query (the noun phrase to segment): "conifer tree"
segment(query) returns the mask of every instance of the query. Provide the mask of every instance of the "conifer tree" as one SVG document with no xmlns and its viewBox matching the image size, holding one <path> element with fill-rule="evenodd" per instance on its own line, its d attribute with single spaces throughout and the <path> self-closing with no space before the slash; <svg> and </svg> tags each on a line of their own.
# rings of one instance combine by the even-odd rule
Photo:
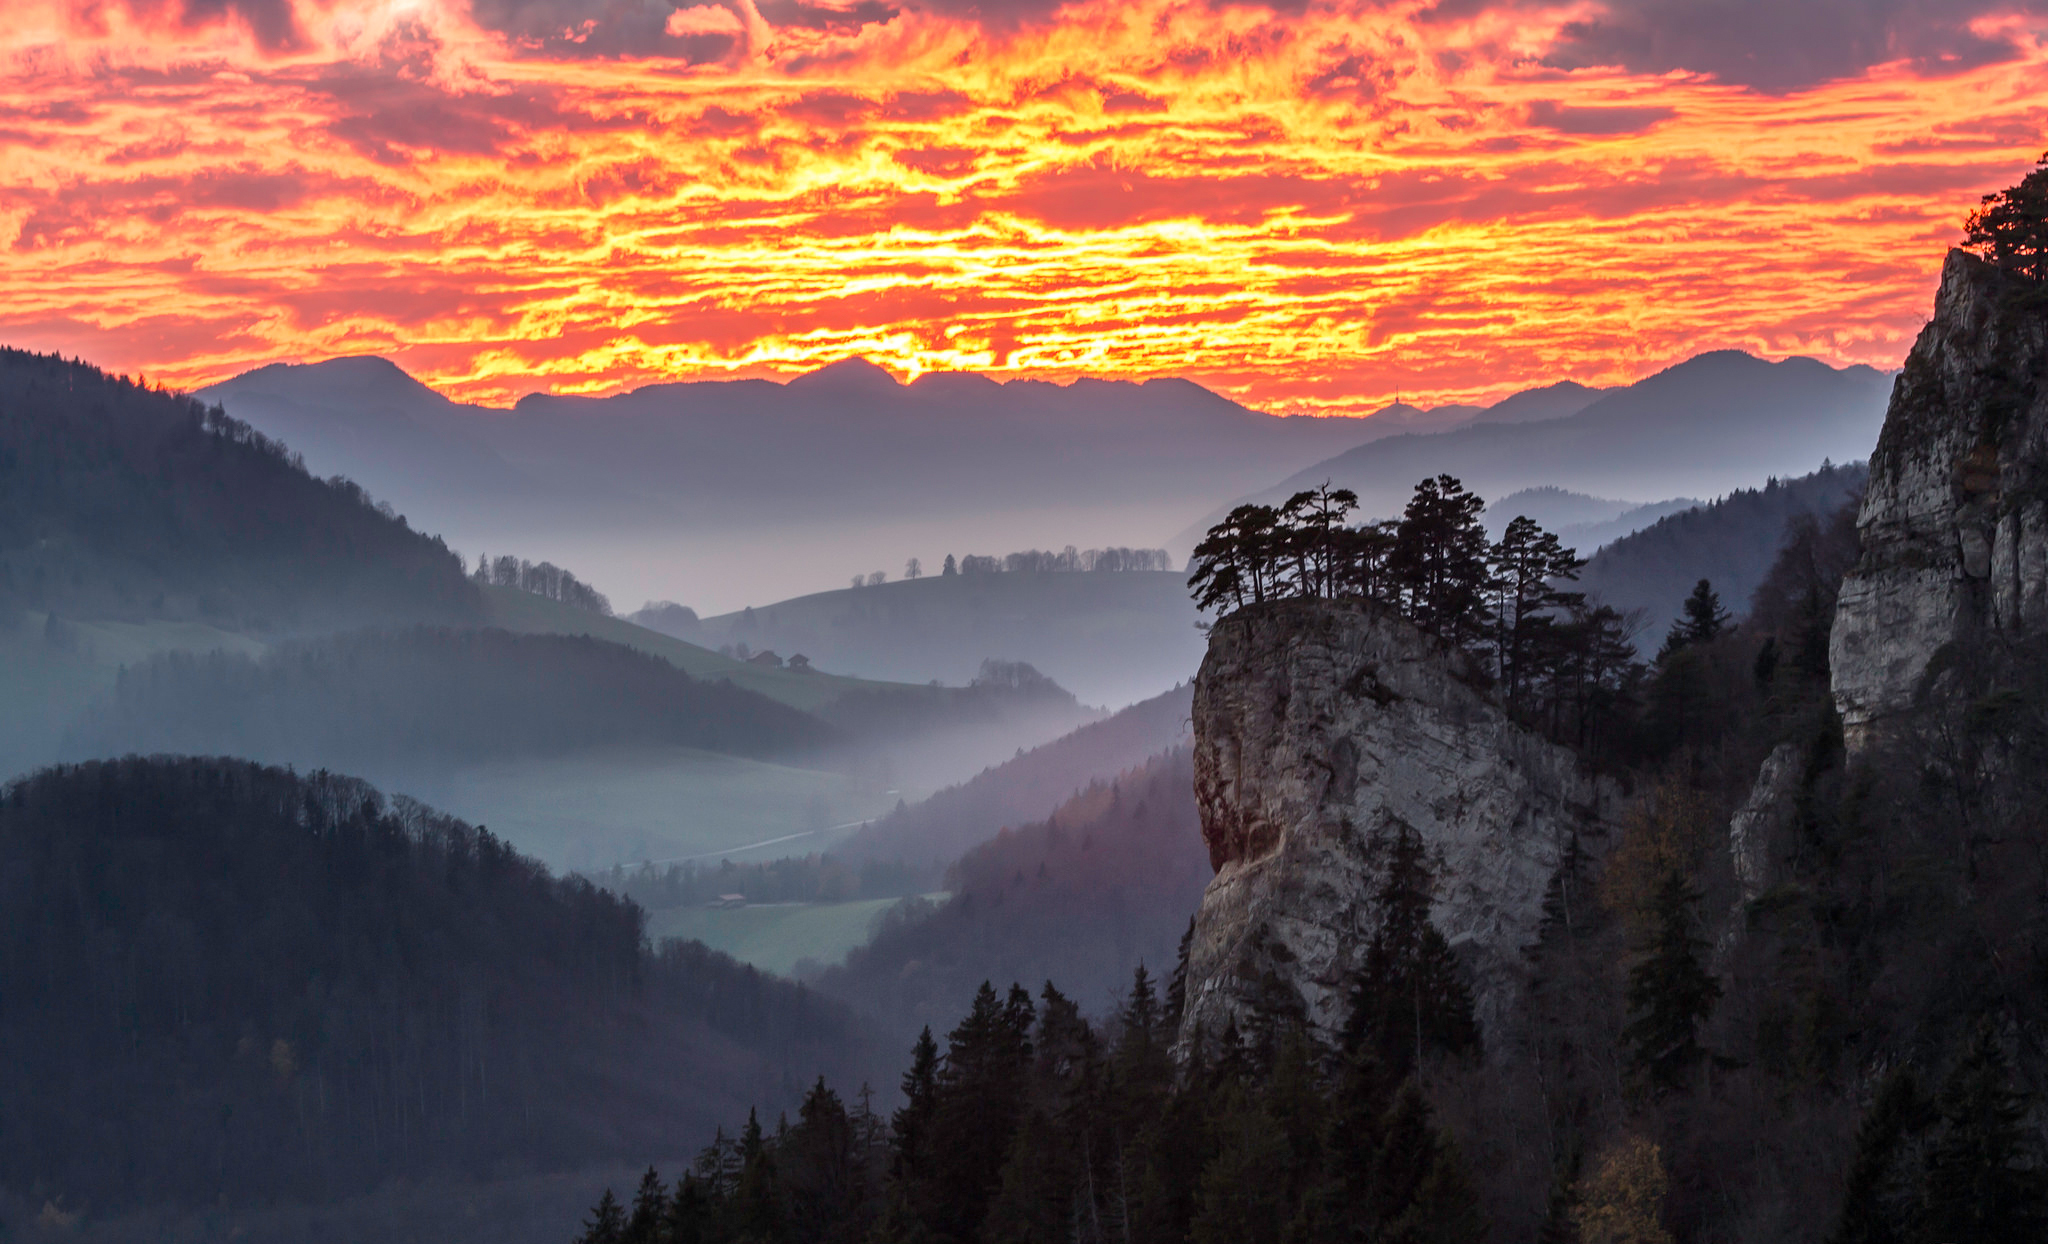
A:
<svg viewBox="0 0 2048 1244">
<path fill-rule="evenodd" d="M 934 1186 L 933 1128 L 938 1106 L 939 1051 L 929 1027 L 924 1027 L 914 1045 L 911 1063 L 900 1084 L 906 1102 L 892 1115 L 888 1170 L 881 1223 L 876 1236 L 886 1241 L 914 1241 L 922 1238 L 923 1226 L 933 1212 L 936 1194 Z"/>
<path fill-rule="evenodd" d="M 757 1112 L 751 1110 L 738 1147 L 741 1167 L 731 1202 L 731 1218 L 736 1235 L 750 1244 L 770 1244 L 783 1238 L 783 1211 L 779 1174 L 773 1153 L 763 1134 Z"/>
<path fill-rule="evenodd" d="M 629 1217 L 620 1235 L 621 1244 L 662 1244 L 660 1236 L 668 1204 L 668 1189 L 651 1166 L 644 1174 L 637 1191 Z"/>
<path fill-rule="evenodd" d="M 608 1187 L 593 1211 L 592 1216 L 586 1220 L 582 1234 L 578 1236 L 576 1244 L 623 1244 L 623 1236 L 626 1226 L 626 1213 Z"/>
<path fill-rule="evenodd" d="M 1631 1066 L 1656 1090 L 1680 1088 L 1704 1052 L 1698 1041 L 1698 1025 L 1707 1018 L 1721 994 L 1721 986 L 1703 967 L 1704 942 L 1693 932 L 1692 905 L 1700 897 L 1678 870 L 1667 871 L 1652 900 L 1652 937 L 1641 959 L 1629 971 L 1625 996 L 1632 1015 L 1621 1034 L 1630 1052 Z"/>
<path fill-rule="evenodd" d="M 1469 995 L 1448 944 L 1429 918 L 1436 885 L 1423 840 L 1413 826 L 1401 822 L 1375 837 L 1375 846 L 1386 865 L 1376 897 L 1380 916 L 1351 1000 L 1352 1008 L 1343 1037 L 1346 1050 L 1369 1049 L 1393 1077 L 1403 1076 L 1430 1052 L 1461 1054 L 1478 1050 L 1479 1035 Z"/>
<path fill-rule="evenodd" d="M 716 1207 L 710 1187 L 693 1173 L 687 1171 L 677 1183 L 665 1216 L 662 1238 L 665 1244 L 712 1244 L 716 1238 Z"/>
<path fill-rule="evenodd" d="M 1927 1155 L 1917 1239 L 1925 1244 L 1965 1241 L 1975 1244 L 2034 1244 L 2048 1233 L 2048 1171 L 2044 1172 L 2039 1142 L 2027 1129 L 2028 1099 L 2012 1087 L 2011 1066 L 1993 1029 L 1987 1024 L 1980 1026 L 1963 1058 L 1944 1084 L 1940 1098 L 1941 1128 Z"/>
<path fill-rule="evenodd" d="M 1217 1149 L 1200 1177 L 1199 1207 L 1190 1226 L 1190 1238 L 1197 1244 L 1281 1244 L 1290 1220 L 1280 1181 L 1272 1176 L 1288 1162 L 1287 1137 L 1250 1088 L 1231 1084 L 1223 1089 L 1216 1123 Z"/>
<path fill-rule="evenodd" d="M 1659 654 L 1660 661 L 1685 647 L 1711 642 L 1719 637 L 1733 617 L 1723 606 L 1709 579 L 1701 578 L 1682 606 L 1682 615 L 1669 631 Z"/>
<path fill-rule="evenodd" d="M 1487 559 L 1490 548 L 1481 519 L 1485 501 L 1467 491 L 1456 477 L 1441 475 L 1418 484 L 1396 532 L 1390 565 L 1408 616 L 1426 630 L 1457 643 L 1484 633 L 1488 615 L 1487 596 L 1491 580 Z"/>
<path fill-rule="evenodd" d="M 1932 1122 L 1932 1111 L 1910 1069 L 1900 1069 L 1886 1077 L 1872 1106 L 1860 1124 L 1844 1190 L 1842 1211 L 1828 1244 L 1908 1244 L 1910 1224 L 1914 1203 L 1914 1180 L 1906 1164 L 1905 1143 Z"/>
<path fill-rule="evenodd" d="M 2014 186 L 1984 197 L 1980 207 L 1967 220 L 1968 246 L 1997 266 L 2036 281 L 2048 281 L 2048 155 L 2044 155 L 2036 168 Z"/>
</svg>

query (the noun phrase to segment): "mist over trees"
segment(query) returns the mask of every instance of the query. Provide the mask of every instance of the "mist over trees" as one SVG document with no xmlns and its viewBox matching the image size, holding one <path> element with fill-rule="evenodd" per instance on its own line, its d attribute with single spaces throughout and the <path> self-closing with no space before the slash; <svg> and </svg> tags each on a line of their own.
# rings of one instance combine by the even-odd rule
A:
<svg viewBox="0 0 2048 1244">
<path fill-rule="evenodd" d="M 956 563 L 952 553 L 947 556 L 940 576 L 1009 573 L 1104 573 L 1170 571 L 1176 569 L 1168 550 L 1119 547 L 1079 550 L 1072 544 L 1059 551 L 1026 549 L 999 557 L 987 555 L 962 555 Z"/>
<path fill-rule="evenodd" d="M 465 630 L 420 627 L 394 631 L 362 631 L 282 644 L 259 658 L 222 652 L 165 654 L 121 672 L 108 699 L 75 732 L 67 748 L 74 755 L 159 751 L 241 755 L 281 763 L 412 768 L 512 757 L 556 755 L 615 744 L 683 746 L 758 758 L 812 755 L 842 740 L 840 733 L 811 716 L 729 683 L 695 679 L 661 658 L 586 636 L 518 635 L 495 629 Z"/>
<path fill-rule="evenodd" d="M 517 589 L 607 617 L 613 613 L 609 600 L 603 594 L 576 578 L 574 574 L 545 561 L 537 564 L 507 555 L 493 559 L 481 553 L 471 579 L 480 584 Z"/>
</svg>

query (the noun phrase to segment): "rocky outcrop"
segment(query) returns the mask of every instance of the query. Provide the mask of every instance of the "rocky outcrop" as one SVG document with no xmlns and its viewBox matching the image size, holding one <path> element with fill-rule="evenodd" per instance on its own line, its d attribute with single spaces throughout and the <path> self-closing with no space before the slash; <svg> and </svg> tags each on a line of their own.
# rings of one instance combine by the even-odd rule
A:
<svg viewBox="0 0 2048 1244">
<path fill-rule="evenodd" d="M 1832 685 L 1852 752 L 1910 707 L 1936 654 L 1955 641 L 2048 632 L 2048 382 L 2048 290 L 1963 253 L 1951 252 L 1944 266 L 1933 318 L 1918 338 L 1895 385 L 1858 521 L 1864 547 L 1859 563 L 1843 584 L 1831 639 Z"/>
<path fill-rule="evenodd" d="M 1216 874 L 1199 907 L 1189 952 L 1182 1044 L 1279 1011 L 1294 1011 L 1322 1036 L 1333 1039 L 1348 1016 L 1350 987 L 1378 918 L 1376 839 L 1403 821 L 1418 830 L 1438 863 L 1438 890 L 1432 918 L 1470 971 L 1476 1012 L 1491 1046 L 1523 985 L 1527 949 L 1538 933 L 1546 891 L 1570 837 L 1590 834 L 1595 850 L 1608 831 L 1609 793 L 1581 772 L 1573 754 L 1511 724 L 1493 699 L 1460 677 L 1456 656 L 1405 621 L 1366 602 L 1289 600 L 1248 607 L 1216 623 L 1193 696 L 1196 797 Z"/>
<path fill-rule="evenodd" d="M 1746 802 L 1732 815 L 1729 832 L 1729 850 L 1741 903 L 1753 902 L 1773 883 L 1774 848 L 1794 813 L 1793 803 L 1803 776 L 1799 748 L 1790 742 L 1778 744 L 1763 763 Z"/>
</svg>

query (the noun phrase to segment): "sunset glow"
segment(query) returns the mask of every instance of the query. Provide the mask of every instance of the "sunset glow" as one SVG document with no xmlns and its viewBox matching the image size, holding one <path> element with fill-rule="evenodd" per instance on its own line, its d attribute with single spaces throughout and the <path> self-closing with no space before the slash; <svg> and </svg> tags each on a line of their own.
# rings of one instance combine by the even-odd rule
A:
<svg viewBox="0 0 2048 1244">
<path fill-rule="evenodd" d="M 1466 402 L 1557 379 L 1618 383 L 1711 347 L 1895 367 L 1928 311 L 1932 276 L 1978 195 L 2014 181 L 2048 145 L 2048 41 L 2029 5 L 1972 6 L 1952 24 L 1880 30 L 1886 58 L 1728 68 L 1704 34 L 1636 45 L 1627 22 L 1744 5 L 1336 1 L 1274 7 L 1112 0 L 1078 4 L 692 3 L 209 0 L 53 3 L 0 0 L 7 60 L 0 91 L 0 339 L 190 388 L 272 361 L 384 353 L 452 397 L 503 405 L 528 392 L 602 393 L 667 379 L 791 374 L 860 353 L 906 377 L 938 369 L 1045 378 L 1187 376 L 1266 410 L 1359 413 L 1393 399 Z"/>
</svg>

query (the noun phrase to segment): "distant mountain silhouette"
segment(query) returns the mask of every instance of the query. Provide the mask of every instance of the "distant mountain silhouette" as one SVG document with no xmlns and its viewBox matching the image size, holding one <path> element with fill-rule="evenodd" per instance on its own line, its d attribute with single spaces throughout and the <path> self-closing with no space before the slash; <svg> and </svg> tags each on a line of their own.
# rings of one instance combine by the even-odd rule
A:
<svg viewBox="0 0 2048 1244">
<path fill-rule="evenodd" d="M 1482 413 L 1480 408 L 1390 406 L 1369 418 L 1276 417 L 1252 410 L 1186 380 L 1045 382 L 934 372 L 905 385 L 864 359 L 847 359 L 785 383 L 751 380 L 659 384 L 604 398 L 529 395 L 508 411 L 452 403 L 380 358 L 343 358 L 315 364 L 264 366 L 199 394 L 301 451 L 315 470 L 351 476 L 469 553 L 509 549 L 572 566 L 617 599 L 674 598 L 707 613 L 811 591 L 855 573 L 898 569 L 912 555 L 934 563 L 948 551 L 1096 544 L 1155 546 L 1219 503 L 1369 441 L 1457 426 Z M 1509 415 L 1533 403 L 1547 411 L 1564 399 L 1547 390 L 1509 399 Z"/>
<path fill-rule="evenodd" d="M 1498 539 L 1512 519 L 1525 515 L 1558 535 L 1564 545 L 1588 557 L 1601 547 L 1645 527 L 1666 516 L 1701 504 L 1693 497 L 1642 504 L 1592 497 L 1549 486 L 1518 491 L 1491 503 L 1481 518 L 1491 536 Z"/>
<path fill-rule="evenodd" d="M 1480 412 L 1470 421 L 1477 424 L 1504 424 L 1538 422 L 1575 415 L 1612 390 L 1592 388 L 1568 380 L 1516 394 Z"/>
<path fill-rule="evenodd" d="M 1774 364 L 1734 350 L 1699 355 L 1623 389 L 1608 393 L 1573 415 L 1534 422 L 1474 424 L 1432 436 L 1400 436 L 1367 444 L 1312 466 L 1246 498 L 1270 503 L 1328 480 L 1359 492 L 1365 516 L 1396 517 L 1419 479 L 1448 472 L 1488 499 L 1545 484 L 1597 496 L 1645 497 L 1714 496 L 1766 479 L 1808 472 L 1825 462 L 1864 458 L 1874 446 L 1891 383 L 1886 374 L 1862 365 L 1837 370 L 1810 358 L 1791 358 Z M 1221 506 L 1201 523 L 1182 532 L 1168 547 L 1186 548 L 1230 507 Z"/>
</svg>

